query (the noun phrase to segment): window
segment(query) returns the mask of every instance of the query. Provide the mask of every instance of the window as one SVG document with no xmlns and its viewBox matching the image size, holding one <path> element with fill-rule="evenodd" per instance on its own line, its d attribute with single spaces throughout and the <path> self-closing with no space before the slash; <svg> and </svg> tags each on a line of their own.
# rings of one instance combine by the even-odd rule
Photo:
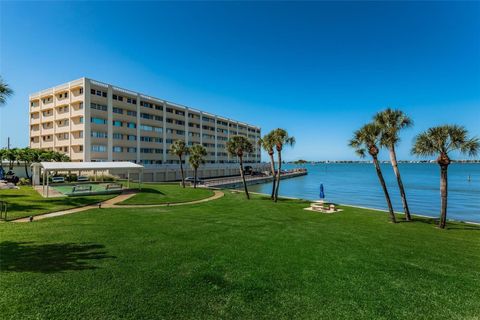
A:
<svg viewBox="0 0 480 320">
<path fill-rule="evenodd" d="M 136 128 L 136 124 L 132 122 L 128 122 L 127 125 L 128 128 Z"/>
<path fill-rule="evenodd" d="M 148 119 L 149 119 L 153 120 L 154 118 L 154 116 L 150 114 L 144 113 L 139 114 L 141 115 L 141 118 Z"/>
<path fill-rule="evenodd" d="M 140 101 L 140 105 L 147 108 L 153 108 L 153 104 L 146 102 Z"/>
<path fill-rule="evenodd" d="M 128 147 L 127 150 L 128 153 L 136 153 L 136 148 L 134 147 Z"/>
<path fill-rule="evenodd" d="M 127 140 L 132 141 L 136 141 L 137 139 L 135 135 L 128 135 L 127 138 Z"/>
<path fill-rule="evenodd" d="M 107 107 L 108 106 L 99 104 L 93 103 L 91 103 L 91 108 L 94 109 L 102 111 L 107 111 Z"/>
<path fill-rule="evenodd" d="M 83 94 L 83 88 L 80 88 L 79 90 L 79 94 Z"/>
<path fill-rule="evenodd" d="M 92 137 L 97 138 L 107 138 L 107 133 L 105 132 L 92 131 L 91 134 Z"/>
<path fill-rule="evenodd" d="M 113 94 L 112 97 L 113 100 L 117 100 L 117 95 Z"/>
<path fill-rule="evenodd" d="M 113 126 L 122 127 L 122 121 L 115 120 L 112 122 Z"/>
<path fill-rule="evenodd" d="M 173 113 L 173 108 L 166 108 L 166 111 L 170 113 Z"/>
<path fill-rule="evenodd" d="M 113 133 L 113 139 L 119 140 L 123 140 L 123 134 L 117 133 Z"/>
<path fill-rule="evenodd" d="M 80 102 L 78 105 L 78 109 L 83 109 L 83 102 Z"/>
<path fill-rule="evenodd" d="M 185 131 L 181 130 L 176 130 L 176 134 L 179 135 L 185 135 Z"/>
<path fill-rule="evenodd" d="M 158 110 L 163 110 L 163 106 L 159 105 L 155 105 L 155 109 Z"/>
<path fill-rule="evenodd" d="M 175 113 L 178 115 L 180 115 L 184 116 L 185 114 L 185 112 L 184 111 L 176 110 L 175 109 Z"/>
<path fill-rule="evenodd" d="M 155 116 L 155 120 L 159 121 L 163 121 L 163 117 L 161 116 Z"/>
<path fill-rule="evenodd" d="M 135 111 L 127 110 L 127 115 L 131 116 L 135 116 L 136 117 L 137 116 L 137 112 Z"/>
<path fill-rule="evenodd" d="M 97 96 L 102 96 L 102 92 L 99 90 L 97 90 L 96 93 Z"/>
<path fill-rule="evenodd" d="M 107 124 L 107 120 L 105 119 L 92 117 L 91 119 L 91 123 L 100 124 Z"/>
<path fill-rule="evenodd" d="M 104 97 L 107 97 L 107 92 L 102 92 L 102 96 Z"/>
<path fill-rule="evenodd" d="M 91 89 L 91 94 L 95 95 L 96 92 L 95 89 Z"/>
<path fill-rule="evenodd" d="M 141 130 L 148 131 L 160 132 L 160 133 L 164 130 L 161 128 L 152 126 L 144 125 L 140 125 Z"/>
<path fill-rule="evenodd" d="M 79 123 L 84 123 L 84 118 L 82 117 L 79 118 Z"/>
<path fill-rule="evenodd" d="M 92 145 L 91 147 L 91 151 L 96 152 L 106 152 L 107 150 L 106 146 L 104 145 Z"/>
<path fill-rule="evenodd" d="M 127 98 L 127 103 L 132 103 L 132 99 L 131 98 Z"/>
<path fill-rule="evenodd" d="M 153 142 L 160 143 L 164 140 L 162 138 L 152 137 L 145 136 L 141 136 L 140 139 L 141 141 L 146 142 Z"/>
<path fill-rule="evenodd" d="M 113 113 L 122 114 L 123 114 L 123 109 L 115 107 L 113 107 Z"/>
<path fill-rule="evenodd" d="M 123 147 L 117 146 L 113 146 L 112 150 L 117 153 L 119 152 L 123 152 Z"/>
</svg>

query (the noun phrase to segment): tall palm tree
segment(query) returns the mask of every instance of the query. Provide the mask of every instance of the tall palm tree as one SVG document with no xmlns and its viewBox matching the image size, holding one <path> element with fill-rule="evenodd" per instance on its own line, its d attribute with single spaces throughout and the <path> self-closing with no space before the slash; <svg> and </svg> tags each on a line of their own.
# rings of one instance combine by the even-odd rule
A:
<svg viewBox="0 0 480 320">
<path fill-rule="evenodd" d="M 392 167 L 397 180 L 401 197 L 406 221 L 411 221 L 411 217 L 403 184 L 398 166 L 396 155 L 395 147 L 400 141 L 399 133 L 402 129 L 410 127 L 413 125 L 413 120 L 400 110 L 395 110 L 388 108 L 385 110 L 374 115 L 374 121 L 381 129 L 380 145 L 387 148 L 389 150 L 389 154 Z"/>
<path fill-rule="evenodd" d="M 349 142 L 349 146 L 355 149 L 355 152 L 362 158 L 366 157 L 366 153 L 370 154 L 373 160 L 377 175 L 383 190 L 385 196 L 389 211 L 390 218 L 393 223 L 396 223 L 396 219 L 391 201 L 381 169 L 378 160 L 379 148 L 378 146 L 380 142 L 381 132 L 381 128 L 377 124 L 373 123 L 369 123 L 360 128 L 359 130 L 355 131 L 354 136 Z"/>
<path fill-rule="evenodd" d="M 281 154 L 284 146 L 288 145 L 289 146 L 293 146 L 295 143 L 295 139 L 293 136 L 289 136 L 288 132 L 285 129 L 278 128 L 272 131 L 272 139 L 274 144 L 276 148 L 278 160 L 278 171 L 276 177 L 276 187 L 274 197 L 274 201 L 277 203 L 280 184 L 280 180 L 282 160 Z"/>
<path fill-rule="evenodd" d="M 252 153 L 254 148 L 252 142 L 245 137 L 240 135 L 235 135 L 230 137 L 226 144 L 227 152 L 232 156 L 237 156 L 239 160 L 240 170 L 241 177 L 243 182 L 245 192 L 247 199 L 250 199 L 245 179 L 243 163 L 243 157 L 245 153 Z"/>
<path fill-rule="evenodd" d="M 182 156 L 186 155 L 188 153 L 189 149 L 185 142 L 186 141 L 180 140 L 175 140 L 170 147 L 170 153 L 173 154 L 177 155 L 179 158 L 180 166 L 182 181 L 182 187 L 185 188 L 185 179 L 183 167 L 183 163 Z"/>
<path fill-rule="evenodd" d="M 199 144 L 197 144 L 190 148 L 189 163 L 194 170 L 194 188 L 196 188 L 197 184 L 197 173 L 198 169 L 201 164 L 205 163 L 205 157 L 207 156 L 207 152 L 206 148 Z"/>
<path fill-rule="evenodd" d="M 275 163 L 274 156 L 274 150 L 275 144 L 273 140 L 273 130 L 258 141 L 259 146 L 267 152 L 270 158 L 270 162 L 272 178 L 272 186 L 271 199 L 275 199 L 274 198 L 276 187 Z"/>
<path fill-rule="evenodd" d="M 6 102 L 7 97 L 11 96 L 13 93 L 13 91 L 5 81 L 0 77 L 0 106 L 4 105 Z"/>
<path fill-rule="evenodd" d="M 467 154 L 471 156 L 477 155 L 480 148 L 480 141 L 477 137 L 468 138 L 468 132 L 464 127 L 456 125 L 445 125 L 430 128 L 426 131 L 416 136 L 412 150 L 412 153 L 419 156 L 433 156 L 439 154 L 436 160 L 440 167 L 441 213 L 439 227 L 443 229 L 446 225 L 448 188 L 448 177 L 447 170 L 451 161 L 449 153 L 453 151 L 458 151 L 463 154 Z"/>
</svg>

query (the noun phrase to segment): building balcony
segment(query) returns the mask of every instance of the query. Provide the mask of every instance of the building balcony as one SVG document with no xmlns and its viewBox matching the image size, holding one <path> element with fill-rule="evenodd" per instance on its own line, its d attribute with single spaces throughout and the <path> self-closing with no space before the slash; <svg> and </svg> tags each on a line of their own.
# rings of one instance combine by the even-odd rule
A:
<svg viewBox="0 0 480 320">
<path fill-rule="evenodd" d="M 40 117 L 35 117 L 37 118 L 31 118 L 30 120 L 30 124 L 40 124 Z"/>
<path fill-rule="evenodd" d="M 55 129 L 55 133 L 65 133 L 70 132 L 70 127 L 67 123 L 67 125 L 56 125 Z"/>
<path fill-rule="evenodd" d="M 53 135 L 54 133 L 54 128 L 52 127 L 50 128 L 42 128 L 42 135 Z"/>
<path fill-rule="evenodd" d="M 77 138 L 71 137 L 70 143 L 72 146 L 77 145 L 75 146 L 83 145 L 84 143 L 84 138 Z"/>
<path fill-rule="evenodd" d="M 32 142 L 31 140 L 30 144 L 30 148 L 34 148 L 36 149 L 40 148 L 40 141 L 34 141 Z"/>
<path fill-rule="evenodd" d="M 71 123 L 71 131 L 83 131 L 84 129 L 84 124 L 82 123 Z"/>
<path fill-rule="evenodd" d="M 50 141 L 42 141 L 41 143 L 41 147 L 44 148 L 53 148 L 54 144 L 54 141 L 52 140 L 48 140 Z"/>
</svg>

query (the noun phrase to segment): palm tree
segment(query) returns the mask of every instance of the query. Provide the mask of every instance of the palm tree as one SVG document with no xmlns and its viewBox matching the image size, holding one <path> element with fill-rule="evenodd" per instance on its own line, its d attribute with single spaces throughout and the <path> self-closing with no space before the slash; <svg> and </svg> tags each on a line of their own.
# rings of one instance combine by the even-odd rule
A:
<svg viewBox="0 0 480 320">
<path fill-rule="evenodd" d="M 13 91 L 5 81 L 0 77 L 0 106 L 4 105 L 6 102 L 7 97 L 12 95 L 13 93 Z"/>
<path fill-rule="evenodd" d="M 282 160 L 281 153 L 284 145 L 294 146 L 295 142 L 295 138 L 293 136 L 289 136 L 288 132 L 285 129 L 278 128 L 272 131 L 272 139 L 274 144 L 276 148 L 278 160 L 278 171 L 276 177 L 276 187 L 274 197 L 274 201 L 277 203 L 280 184 L 280 179 Z"/>
<path fill-rule="evenodd" d="M 381 132 L 381 128 L 377 124 L 373 123 L 369 123 L 360 128 L 359 130 L 355 131 L 354 136 L 349 142 L 349 146 L 355 149 L 355 151 L 361 158 L 365 157 L 367 152 L 371 155 L 376 171 L 378 177 L 384 193 L 387 203 L 389 211 L 390 218 L 393 223 L 396 223 L 396 218 L 393 209 L 390 197 L 384 180 L 378 160 L 378 156 L 379 152 L 378 144 L 380 143 Z"/>
<path fill-rule="evenodd" d="M 252 153 L 254 148 L 252 142 L 245 137 L 239 135 L 235 135 L 230 137 L 226 144 L 227 149 L 228 153 L 232 156 L 237 156 L 239 160 L 240 168 L 240 172 L 244 187 L 245 192 L 247 199 L 250 199 L 245 179 L 243 164 L 243 157 L 245 153 Z"/>
<path fill-rule="evenodd" d="M 275 199 L 274 198 L 276 187 L 275 165 L 274 154 L 274 150 L 275 144 L 273 140 L 273 131 L 272 131 L 266 135 L 258 141 L 259 146 L 265 150 L 268 154 L 270 158 L 271 171 L 272 177 L 272 186 L 271 199 Z"/>
<path fill-rule="evenodd" d="M 182 181 L 182 187 L 185 188 L 185 180 L 183 166 L 182 156 L 187 154 L 189 150 L 184 140 L 177 140 L 173 142 L 173 143 L 170 147 L 170 153 L 173 154 L 177 155 L 179 158 L 180 166 Z"/>
<path fill-rule="evenodd" d="M 15 148 L 11 149 L 6 149 L 4 156 L 4 157 L 9 163 L 9 170 L 12 171 L 13 169 L 14 164 L 17 160 L 17 149 Z"/>
<path fill-rule="evenodd" d="M 32 149 L 31 149 L 27 147 L 26 148 L 20 149 L 18 149 L 17 154 L 17 163 L 19 164 L 21 160 L 24 164 L 25 173 L 28 180 L 30 177 L 28 170 L 28 166 L 29 168 L 31 164 L 33 159 L 33 154 Z"/>
<path fill-rule="evenodd" d="M 456 125 L 444 125 L 430 128 L 426 131 L 416 136 L 412 150 L 412 153 L 419 156 L 433 156 L 438 154 L 437 161 L 440 167 L 441 214 L 439 226 L 442 230 L 446 226 L 448 187 L 448 177 L 447 173 L 448 167 L 451 162 L 449 155 L 450 152 L 455 151 L 472 156 L 477 155 L 480 147 L 480 141 L 477 137 L 468 138 L 468 132 L 464 127 Z"/>
<path fill-rule="evenodd" d="M 411 221 L 411 217 L 403 184 L 398 166 L 395 149 L 395 146 L 400 142 L 399 131 L 405 128 L 411 127 L 413 124 L 413 120 L 400 110 L 394 110 L 389 108 L 374 115 L 374 121 L 381 129 L 380 145 L 387 148 L 389 150 L 389 154 L 392 167 L 397 180 L 402 201 L 406 221 Z"/>
<path fill-rule="evenodd" d="M 194 170 L 194 188 L 196 188 L 197 184 L 197 174 L 198 168 L 201 164 L 205 163 L 205 157 L 207 156 L 207 152 L 206 148 L 199 144 L 197 144 L 190 148 L 189 163 Z"/>
</svg>

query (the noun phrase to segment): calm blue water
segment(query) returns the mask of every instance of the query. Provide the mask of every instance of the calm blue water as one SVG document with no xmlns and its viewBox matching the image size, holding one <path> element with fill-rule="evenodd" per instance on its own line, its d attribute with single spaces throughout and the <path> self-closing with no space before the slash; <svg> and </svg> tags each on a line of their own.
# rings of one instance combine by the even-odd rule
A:
<svg viewBox="0 0 480 320">
<path fill-rule="evenodd" d="M 306 166 L 309 175 L 292 179 L 282 180 L 279 193 L 285 196 L 295 197 L 312 200 L 318 199 L 320 182 L 324 184 L 326 199 L 333 202 L 382 209 L 387 209 L 385 199 L 374 168 L 373 164 L 320 164 Z M 449 182 L 448 219 L 480 222 L 480 164 L 451 164 L 449 168 Z M 440 207 L 439 176 L 439 166 L 435 164 L 399 164 L 411 213 L 436 217 L 439 216 Z M 397 184 L 392 168 L 389 164 L 382 164 L 382 169 L 389 191 L 395 211 L 403 211 Z M 271 193 L 271 184 L 263 184 L 248 187 L 253 191 L 265 193 Z M 292 165 L 284 165 L 285 169 L 296 168 Z M 467 182 L 470 174 L 471 181 Z"/>
</svg>

